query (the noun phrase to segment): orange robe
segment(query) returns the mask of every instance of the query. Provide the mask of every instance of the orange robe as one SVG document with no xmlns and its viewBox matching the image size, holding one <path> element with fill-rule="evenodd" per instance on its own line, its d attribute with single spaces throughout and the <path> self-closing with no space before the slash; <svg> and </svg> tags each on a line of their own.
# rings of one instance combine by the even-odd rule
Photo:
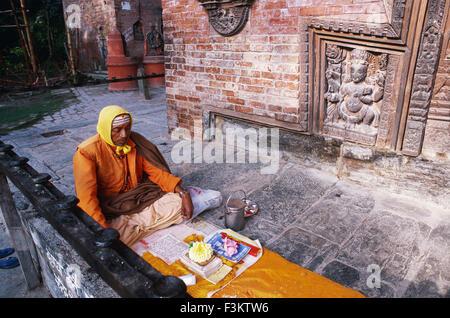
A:
<svg viewBox="0 0 450 318">
<path fill-rule="evenodd" d="M 106 228 L 109 227 L 100 206 L 100 201 L 102 197 L 113 196 L 118 195 L 126 183 L 126 177 L 128 171 L 129 178 L 125 191 L 129 190 L 137 186 L 142 177 L 144 172 L 148 175 L 150 180 L 161 187 L 162 191 L 167 192 L 173 192 L 177 184 L 181 183 L 181 179 L 154 166 L 144 159 L 141 155 L 137 154 L 135 144 L 130 138 L 127 144 L 131 146 L 132 150 L 121 159 L 115 152 L 115 147 L 109 145 L 97 134 L 79 145 L 73 158 L 75 185 L 76 195 L 80 201 L 78 206 L 86 212 L 100 224 Z"/>
</svg>

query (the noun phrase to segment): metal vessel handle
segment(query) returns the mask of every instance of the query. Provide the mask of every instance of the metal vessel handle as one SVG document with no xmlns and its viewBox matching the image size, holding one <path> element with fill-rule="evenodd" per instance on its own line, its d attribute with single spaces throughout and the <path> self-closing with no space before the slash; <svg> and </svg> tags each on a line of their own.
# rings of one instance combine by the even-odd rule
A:
<svg viewBox="0 0 450 318">
<path fill-rule="evenodd" d="M 242 190 L 239 190 L 231 192 L 226 202 L 226 206 L 228 206 L 228 202 L 232 196 L 233 193 L 242 192 L 244 195 L 244 201 L 246 198 L 246 193 Z"/>
</svg>

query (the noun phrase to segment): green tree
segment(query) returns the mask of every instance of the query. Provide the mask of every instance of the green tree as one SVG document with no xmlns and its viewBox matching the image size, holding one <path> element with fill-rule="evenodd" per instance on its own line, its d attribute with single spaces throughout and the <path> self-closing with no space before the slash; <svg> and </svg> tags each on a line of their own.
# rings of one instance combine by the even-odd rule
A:
<svg viewBox="0 0 450 318">
<path fill-rule="evenodd" d="M 64 46 L 66 39 L 62 0 L 25 0 L 25 5 L 27 9 L 27 14 L 30 24 L 30 29 L 36 57 L 41 67 L 49 77 L 58 75 L 61 71 L 67 58 Z M 23 51 L 19 39 L 19 34 L 17 28 L 0 28 L 0 50 L 4 60 L 0 60 L 0 78 L 4 78 L 4 66 L 8 67 L 8 73 L 19 74 L 26 74 L 26 65 Z M 4 13 L 0 15 L 0 25 L 14 25 L 15 23 L 12 13 Z M 0 12 L 11 9 L 9 0 L 2 0 L 0 3 Z M 17 0 L 13 0 L 17 10 L 20 8 L 20 2 Z M 18 13 L 19 23 L 23 24 L 23 18 L 21 13 Z"/>
</svg>

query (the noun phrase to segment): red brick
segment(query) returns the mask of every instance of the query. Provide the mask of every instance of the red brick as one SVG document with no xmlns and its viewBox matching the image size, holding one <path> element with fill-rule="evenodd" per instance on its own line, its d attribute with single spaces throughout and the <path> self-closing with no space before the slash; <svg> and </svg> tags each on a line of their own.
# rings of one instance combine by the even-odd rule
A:
<svg viewBox="0 0 450 318">
<path fill-rule="evenodd" d="M 187 97 L 185 96 L 179 95 L 175 95 L 175 99 L 178 100 L 182 100 L 186 101 L 187 99 Z"/>
<path fill-rule="evenodd" d="M 286 88 L 292 90 L 298 90 L 298 84 L 293 82 L 277 81 L 275 83 L 275 87 L 278 88 Z"/>
<path fill-rule="evenodd" d="M 233 96 L 233 97 L 235 96 L 235 92 L 234 91 L 226 90 L 222 90 L 222 94 L 226 96 Z"/>
<path fill-rule="evenodd" d="M 235 108 L 235 109 L 237 112 L 246 113 L 253 113 L 253 109 L 249 107 L 241 106 L 236 105 Z"/>
<path fill-rule="evenodd" d="M 304 44 L 304 38 L 299 21 L 302 16 L 316 16 L 339 15 L 349 21 L 363 20 L 365 14 L 382 12 L 382 0 L 256 0 L 251 9 L 249 21 L 239 34 L 229 37 L 220 36 L 210 25 L 206 11 L 197 0 L 161 0 L 164 14 L 166 53 L 166 74 L 168 106 L 173 113 L 171 117 L 183 120 L 179 125 L 193 130 L 193 119 L 202 118 L 201 109 L 205 104 L 213 103 L 217 107 L 233 110 L 237 112 L 262 115 L 293 123 L 298 122 L 299 106 L 308 103 L 307 94 L 298 94 L 308 83 L 308 68 L 303 63 L 309 59 L 309 46 Z M 191 117 L 176 117 L 179 112 L 187 112 Z"/>
<path fill-rule="evenodd" d="M 298 112 L 298 108 L 294 107 L 284 107 L 283 110 L 284 113 L 291 114 L 297 114 Z"/>
<path fill-rule="evenodd" d="M 229 97 L 228 96 L 227 101 L 234 104 L 245 105 L 245 101 L 242 99 L 233 97 Z"/>
<path fill-rule="evenodd" d="M 273 105 L 268 105 L 268 110 L 275 112 L 280 112 L 282 111 L 282 107 L 281 106 Z"/>
<path fill-rule="evenodd" d="M 301 15 L 310 16 L 318 16 L 325 15 L 326 9 L 326 7 L 303 7 L 305 8 L 300 8 L 300 13 Z"/>
</svg>

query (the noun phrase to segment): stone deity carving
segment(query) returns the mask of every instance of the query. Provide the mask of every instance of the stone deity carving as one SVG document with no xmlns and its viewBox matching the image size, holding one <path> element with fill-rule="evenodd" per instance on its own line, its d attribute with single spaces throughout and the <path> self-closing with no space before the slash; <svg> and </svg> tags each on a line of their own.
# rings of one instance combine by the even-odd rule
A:
<svg viewBox="0 0 450 318">
<path fill-rule="evenodd" d="M 107 49 L 107 40 L 104 34 L 102 26 L 100 26 L 98 30 L 98 39 L 97 41 L 100 54 L 101 58 L 101 68 L 102 70 L 106 70 L 106 60 L 108 52 Z"/>
<path fill-rule="evenodd" d="M 161 33 L 157 30 L 155 25 L 151 25 L 149 33 L 147 35 L 148 51 L 148 55 L 152 56 L 153 55 L 163 55 L 164 44 L 163 39 Z"/>
<path fill-rule="evenodd" d="M 366 83 L 369 59 L 369 55 L 367 51 L 358 49 L 354 49 L 350 54 L 351 63 L 350 68 L 350 77 L 340 88 L 340 102 L 338 106 L 338 114 L 348 123 L 358 124 L 362 122 L 363 124 L 368 125 L 372 124 L 378 115 L 374 108 L 370 107 L 374 101 L 373 97 L 374 87 Z"/>
<path fill-rule="evenodd" d="M 359 130 L 363 132 L 373 132 L 378 125 L 379 117 L 379 110 L 376 104 L 383 99 L 386 71 L 388 59 L 388 54 L 373 55 L 366 50 L 357 48 L 352 50 L 347 56 L 346 51 L 342 48 L 335 45 L 328 45 L 326 51 L 328 66 L 325 74 L 328 88 L 324 96 L 326 103 L 326 116 L 325 123 L 330 124 L 342 122 L 345 124 L 346 129 Z M 370 65 L 373 60 L 378 61 L 377 65 Z M 369 74 L 369 67 L 371 67 L 371 74 Z"/>
</svg>

